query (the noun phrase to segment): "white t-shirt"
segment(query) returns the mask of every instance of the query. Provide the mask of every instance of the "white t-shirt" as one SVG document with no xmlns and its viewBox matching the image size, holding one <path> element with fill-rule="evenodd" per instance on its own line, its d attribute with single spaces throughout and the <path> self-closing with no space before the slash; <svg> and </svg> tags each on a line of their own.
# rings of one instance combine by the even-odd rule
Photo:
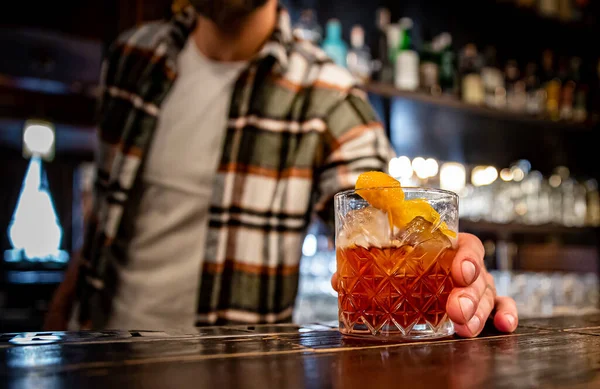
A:
<svg viewBox="0 0 600 389">
<path fill-rule="evenodd" d="M 245 66 L 246 62 L 222 63 L 210 60 L 201 53 L 193 40 L 189 39 L 178 59 L 178 76 L 162 107 L 157 127 L 143 173 L 142 184 L 142 196 L 134 226 L 134 235 L 129 245 L 126 265 L 117 265 L 118 286 L 107 328 L 115 329 L 186 329 L 194 326 L 201 267 L 204 251 L 213 181 L 217 169 L 227 124 L 228 112 L 235 82 Z"/>
</svg>

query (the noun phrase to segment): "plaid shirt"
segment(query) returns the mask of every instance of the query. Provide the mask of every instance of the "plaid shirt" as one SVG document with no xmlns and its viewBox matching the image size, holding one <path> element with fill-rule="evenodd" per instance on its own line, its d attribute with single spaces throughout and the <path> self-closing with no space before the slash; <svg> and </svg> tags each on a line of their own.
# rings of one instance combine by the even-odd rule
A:
<svg viewBox="0 0 600 389">
<path fill-rule="evenodd" d="M 332 198 L 335 193 L 352 187 L 361 171 L 385 170 L 392 151 L 384 131 L 365 96 L 349 73 L 336 65 L 316 46 L 292 39 L 288 12 L 280 8 L 278 25 L 271 38 L 236 82 L 230 108 L 229 118 L 217 173 L 213 185 L 206 245 L 198 294 L 197 325 L 233 322 L 262 323 L 289 321 L 297 292 L 302 241 L 313 209 L 332 221 Z M 109 316 L 117 278 L 113 263 L 126 263 L 127 228 L 135 214 L 129 201 L 155 130 L 162 103 L 177 77 L 177 58 L 196 22 L 197 16 L 189 6 L 168 22 L 148 24 L 122 35 L 111 48 L 104 64 L 99 126 L 100 148 L 97 157 L 97 175 L 93 217 L 87 228 L 79 281 L 80 322 L 102 327 Z"/>
</svg>

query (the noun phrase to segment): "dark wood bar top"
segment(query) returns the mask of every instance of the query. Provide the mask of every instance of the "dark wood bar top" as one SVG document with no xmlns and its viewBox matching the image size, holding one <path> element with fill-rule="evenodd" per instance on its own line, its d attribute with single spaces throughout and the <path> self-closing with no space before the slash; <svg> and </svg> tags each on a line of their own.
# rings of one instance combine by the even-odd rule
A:
<svg viewBox="0 0 600 389">
<path fill-rule="evenodd" d="M 523 320 L 515 334 L 500 334 L 489 328 L 477 339 L 454 338 L 431 342 L 407 343 L 389 343 L 354 341 L 343 338 L 332 324 L 306 325 L 245 326 L 201 328 L 195 333 L 136 331 L 118 331 L 55 333 L 43 332 L 0 335 L 0 387 L 19 388 L 297 388 L 536 388 L 581 388 L 600 387 L 600 315 Z"/>
</svg>

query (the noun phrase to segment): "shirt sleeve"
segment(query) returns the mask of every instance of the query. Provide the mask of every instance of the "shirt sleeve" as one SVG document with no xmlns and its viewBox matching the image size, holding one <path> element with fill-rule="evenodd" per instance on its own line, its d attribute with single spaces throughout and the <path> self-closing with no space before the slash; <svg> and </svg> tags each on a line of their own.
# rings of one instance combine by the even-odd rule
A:
<svg viewBox="0 0 600 389">
<path fill-rule="evenodd" d="M 368 102 L 365 93 L 356 88 L 350 91 L 344 99 L 333 107 L 326 118 L 327 130 L 325 135 L 323 164 L 319 168 L 317 187 L 317 200 L 315 206 L 316 212 L 329 226 L 333 226 L 333 197 L 338 192 L 354 188 L 357 178 L 361 173 L 369 171 L 382 171 L 387 172 L 389 161 L 395 155 L 382 124 L 379 120 L 374 110 Z"/>
</svg>

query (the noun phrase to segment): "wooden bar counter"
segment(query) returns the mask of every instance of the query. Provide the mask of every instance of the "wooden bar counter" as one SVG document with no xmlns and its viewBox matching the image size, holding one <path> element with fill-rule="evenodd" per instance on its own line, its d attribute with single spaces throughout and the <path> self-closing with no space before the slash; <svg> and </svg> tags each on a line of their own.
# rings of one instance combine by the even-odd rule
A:
<svg viewBox="0 0 600 389">
<path fill-rule="evenodd" d="M 581 388 L 600 387 L 600 314 L 584 316 L 523 320 L 515 334 L 501 334 L 488 329 L 477 339 L 449 339 L 431 342 L 393 344 L 347 340 L 341 337 L 335 327 L 323 324 L 303 326 L 287 325 L 219 327 L 201 328 L 194 334 L 171 332 L 125 331 L 0 334 L 1 387 L 18 388 L 234 388 L 448 388 Z"/>
</svg>

